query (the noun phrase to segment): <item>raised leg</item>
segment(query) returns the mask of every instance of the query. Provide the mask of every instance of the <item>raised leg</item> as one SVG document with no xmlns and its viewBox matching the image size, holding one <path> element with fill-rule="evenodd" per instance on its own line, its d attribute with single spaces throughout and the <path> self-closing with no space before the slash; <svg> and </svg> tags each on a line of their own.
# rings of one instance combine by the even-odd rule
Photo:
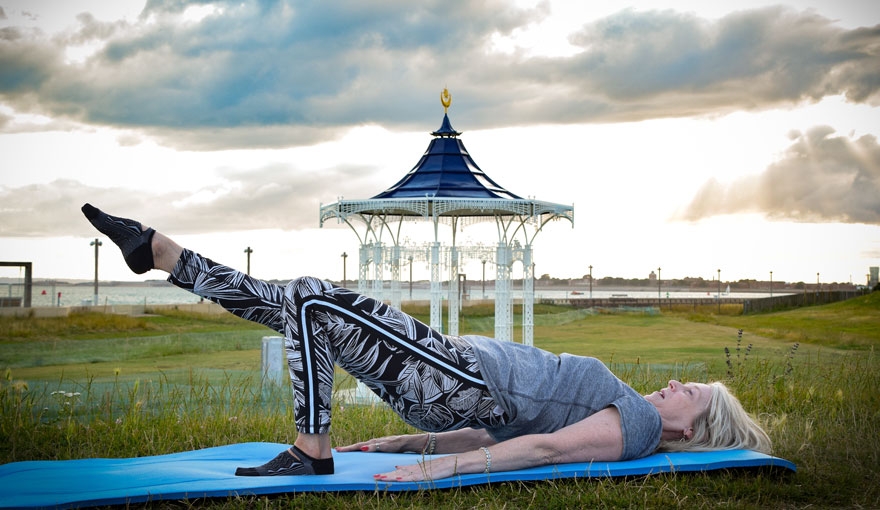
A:
<svg viewBox="0 0 880 510">
<path fill-rule="evenodd" d="M 86 203 L 81 210 L 94 227 L 106 235 L 119 247 L 128 266 L 138 275 L 153 269 L 159 269 L 169 273 L 169 282 L 215 302 L 237 316 L 263 324 L 281 333 L 285 330 L 282 314 L 283 289 L 279 286 L 260 281 L 183 248 L 166 236 L 133 220 L 109 215 Z M 262 466 L 238 469 L 236 474 L 243 476 L 299 475 L 312 474 L 332 474 L 334 470 L 329 434 L 300 433 L 293 446 Z"/>
<path fill-rule="evenodd" d="M 141 269 L 147 266 L 169 272 L 169 282 L 216 302 L 237 316 L 265 325 L 285 335 L 289 369 L 294 390 L 296 426 L 299 433 L 293 447 L 261 466 L 240 469 L 238 474 L 250 476 L 333 473 L 329 428 L 334 362 L 362 381 L 389 404 L 405 421 L 423 430 L 436 431 L 470 427 L 494 427 L 507 419 L 495 404 L 480 374 L 471 347 L 456 337 L 445 336 L 400 311 L 374 300 L 315 278 L 298 278 L 283 288 L 256 279 L 182 248 L 167 237 L 134 221 L 107 215 L 93 208 L 83 210 L 92 223 L 119 245 L 130 267 Z M 151 247 L 148 258 L 143 252 L 146 245 Z"/>
</svg>

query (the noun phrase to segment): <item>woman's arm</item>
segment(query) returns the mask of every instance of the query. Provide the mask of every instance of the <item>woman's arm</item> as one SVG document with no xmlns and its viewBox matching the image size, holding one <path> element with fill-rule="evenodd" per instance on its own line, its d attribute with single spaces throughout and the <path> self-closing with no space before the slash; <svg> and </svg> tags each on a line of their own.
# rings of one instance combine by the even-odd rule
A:
<svg viewBox="0 0 880 510">
<path fill-rule="evenodd" d="M 488 463 L 489 472 L 506 471 L 550 464 L 598 461 L 613 461 L 619 459 L 623 451 L 623 443 L 619 414 L 616 408 L 609 407 L 581 421 L 550 434 L 535 434 L 522 436 L 498 443 L 488 449 L 488 457 L 485 450 L 478 448 L 464 453 L 436 458 L 422 463 L 400 466 L 395 471 L 374 475 L 377 479 L 387 481 L 413 481 L 443 478 L 458 474 L 486 472 Z"/>
<path fill-rule="evenodd" d="M 455 453 L 465 452 L 476 449 L 482 446 L 490 446 L 497 443 L 485 429 L 461 429 L 455 431 L 445 432 L 436 434 L 436 447 L 434 453 L 438 454 Z"/>
<path fill-rule="evenodd" d="M 356 451 L 372 452 L 378 451 L 390 453 L 403 452 L 413 452 L 420 453 L 425 451 L 431 437 L 427 432 L 422 434 L 391 436 L 376 438 L 350 445 L 337 447 L 336 450 L 341 452 Z M 468 428 L 448 432 L 436 433 L 434 454 L 455 453 L 464 452 L 497 443 L 484 429 L 474 429 Z"/>
</svg>

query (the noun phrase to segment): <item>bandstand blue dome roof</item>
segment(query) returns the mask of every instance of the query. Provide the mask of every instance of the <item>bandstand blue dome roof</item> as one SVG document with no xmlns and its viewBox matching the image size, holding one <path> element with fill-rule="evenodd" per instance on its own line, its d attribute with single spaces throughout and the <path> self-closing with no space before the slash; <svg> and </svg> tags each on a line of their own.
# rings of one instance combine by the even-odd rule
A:
<svg viewBox="0 0 880 510">
<path fill-rule="evenodd" d="M 473 160 L 461 140 L 456 137 L 462 133 L 455 131 L 452 127 L 447 114 L 444 114 L 442 125 L 438 130 L 431 133 L 434 138 L 417 164 L 399 182 L 371 199 L 426 198 L 521 199 L 492 180 Z"/>
</svg>

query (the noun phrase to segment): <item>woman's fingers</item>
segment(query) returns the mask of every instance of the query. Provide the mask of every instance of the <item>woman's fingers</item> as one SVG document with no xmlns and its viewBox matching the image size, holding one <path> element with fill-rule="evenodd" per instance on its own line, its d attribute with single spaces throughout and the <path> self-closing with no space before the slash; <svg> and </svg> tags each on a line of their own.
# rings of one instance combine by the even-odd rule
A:
<svg viewBox="0 0 880 510">
<path fill-rule="evenodd" d="M 350 445 L 336 447 L 336 451 L 343 452 L 357 451 L 370 452 L 386 452 L 391 453 L 400 451 L 400 447 L 402 443 L 399 436 L 387 436 L 389 437 L 376 438 Z"/>
<path fill-rule="evenodd" d="M 374 475 L 374 479 L 378 481 L 394 482 L 413 481 L 420 481 L 446 478 L 456 474 L 457 461 L 455 456 L 448 456 L 406 465 L 396 466 L 394 471 L 387 472 Z"/>
<path fill-rule="evenodd" d="M 342 452 L 359 451 L 363 445 L 368 444 L 365 442 L 360 442 L 349 445 L 336 446 L 335 449 L 337 451 Z"/>
<path fill-rule="evenodd" d="M 404 481 L 418 481 L 425 480 L 425 472 L 422 465 L 409 465 L 405 466 L 396 466 L 397 469 L 393 471 L 385 473 L 375 474 L 373 478 L 379 481 L 397 482 Z"/>
<path fill-rule="evenodd" d="M 364 451 L 371 451 L 369 447 L 371 443 L 370 441 L 365 441 L 366 442 L 361 442 L 350 445 L 338 446 L 334 449 L 339 452 Z M 372 441 L 376 440 L 371 440 Z"/>
</svg>

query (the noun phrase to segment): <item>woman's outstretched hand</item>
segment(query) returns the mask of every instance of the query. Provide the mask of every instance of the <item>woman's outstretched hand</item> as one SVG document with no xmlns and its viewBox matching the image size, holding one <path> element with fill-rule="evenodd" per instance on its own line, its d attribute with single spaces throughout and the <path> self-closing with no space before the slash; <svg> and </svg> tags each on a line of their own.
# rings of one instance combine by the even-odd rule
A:
<svg viewBox="0 0 880 510">
<path fill-rule="evenodd" d="M 412 460 L 418 460 L 413 464 L 396 466 L 394 471 L 376 474 L 374 478 L 378 481 L 396 482 L 401 481 L 417 481 L 449 477 L 455 474 L 455 456 L 435 458 L 414 455 Z M 427 444 L 427 434 L 417 434 L 414 435 L 386 436 L 335 448 L 339 452 L 354 452 L 358 451 L 367 452 L 392 453 L 412 452 L 421 454 Z"/>
<path fill-rule="evenodd" d="M 368 452 L 380 452 L 391 453 L 414 452 L 421 453 L 426 443 L 427 434 L 417 434 L 415 435 L 407 435 L 387 436 L 368 440 L 350 445 L 336 447 L 336 451 L 343 452 L 359 451 Z"/>
<path fill-rule="evenodd" d="M 431 480 L 446 478 L 455 475 L 457 471 L 458 459 L 456 455 L 450 455 L 427 460 L 427 457 L 422 461 L 412 464 L 396 466 L 394 471 L 374 475 L 374 479 L 378 481 L 391 482 L 401 482 Z"/>
</svg>

